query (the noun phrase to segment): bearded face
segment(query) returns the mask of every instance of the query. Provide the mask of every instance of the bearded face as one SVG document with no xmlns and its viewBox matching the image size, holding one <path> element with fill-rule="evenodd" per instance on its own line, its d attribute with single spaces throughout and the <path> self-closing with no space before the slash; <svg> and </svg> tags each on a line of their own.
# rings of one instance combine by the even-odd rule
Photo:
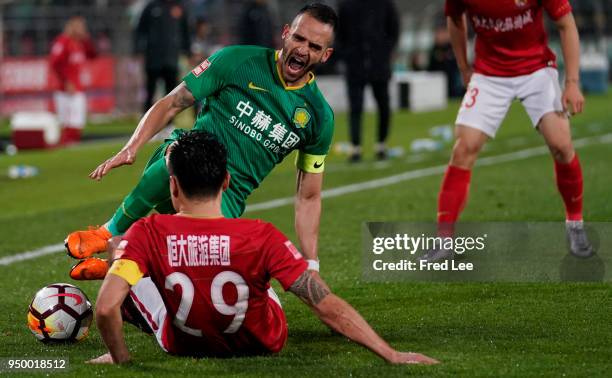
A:
<svg viewBox="0 0 612 378">
<path fill-rule="evenodd" d="M 280 70 L 285 82 L 291 84 L 300 83 L 306 79 L 306 74 L 314 68 L 317 64 L 324 63 L 328 60 L 334 50 L 330 47 L 333 39 L 333 29 L 331 25 L 323 23 L 319 21 L 307 14 L 303 14 L 296 17 L 291 26 L 287 25 L 284 27 L 282 36 L 283 42 L 283 46 L 280 58 Z"/>
</svg>

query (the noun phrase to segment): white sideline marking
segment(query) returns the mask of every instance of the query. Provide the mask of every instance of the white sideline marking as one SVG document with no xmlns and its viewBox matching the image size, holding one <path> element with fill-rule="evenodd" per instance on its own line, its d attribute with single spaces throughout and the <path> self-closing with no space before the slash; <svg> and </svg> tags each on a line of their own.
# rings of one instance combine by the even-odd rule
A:
<svg viewBox="0 0 612 378">
<path fill-rule="evenodd" d="M 435 175 L 443 173 L 448 165 L 445 164 L 432 167 L 408 171 L 395 175 L 325 190 L 321 193 L 322 198 L 331 198 L 347 194 L 396 184 L 402 182 Z M 504 154 L 479 158 L 476 164 L 478 166 L 489 166 L 507 162 L 510 162 L 548 154 L 548 148 L 545 146 L 541 146 Z M 64 249 L 64 244 L 54 244 L 31 251 L 24 252 L 0 258 L 0 266 L 5 266 L 10 265 L 16 262 L 32 259 L 57 252 Z M 285 197 L 248 206 L 245 212 L 249 212 L 267 210 L 293 204 L 295 197 Z M 612 133 L 600 136 L 577 139 L 573 142 L 575 147 L 583 147 L 596 144 L 603 144 L 612 143 Z"/>
<path fill-rule="evenodd" d="M 0 258 L 0 265 L 9 265 L 16 262 L 23 261 L 54 253 L 60 251 L 64 249 L 64 244 L 56 244 L 47 246 L 31 251 L 24 252 Z"/>
</svg>

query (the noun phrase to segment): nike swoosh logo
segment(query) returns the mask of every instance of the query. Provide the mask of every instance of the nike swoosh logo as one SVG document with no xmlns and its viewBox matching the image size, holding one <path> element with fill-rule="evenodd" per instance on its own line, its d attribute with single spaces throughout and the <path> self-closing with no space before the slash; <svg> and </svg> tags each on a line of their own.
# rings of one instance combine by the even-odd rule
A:
<svg viewBox="0 0 612 378">
<path fill-rule="evenodd" d="M 316 169 L 320 168 L 323 164 L 323 162 L 315 162 L 313 166 L 314 166 L 315 170 Z"/>
<path fill-rule="evenodd" d="M 80 296 L 76 294 L 70 293 L 58 293 L 60 294 L 51 295 L 46 298 L 54 297 L 58 296 L 57 297 L 61 296 L 68 297 L 75 299 L 76 302 L 75 305 L 79 305 L 79 304 L 83 303 L 83 298 Z"/>
<path fill-rule="evenodd" d="M 256 86 L 253 82 L 249 82 L 248 87 L 249 88 L 255 90 L 267 92 L 270 92 L 267 89 Z"/>
</svg>

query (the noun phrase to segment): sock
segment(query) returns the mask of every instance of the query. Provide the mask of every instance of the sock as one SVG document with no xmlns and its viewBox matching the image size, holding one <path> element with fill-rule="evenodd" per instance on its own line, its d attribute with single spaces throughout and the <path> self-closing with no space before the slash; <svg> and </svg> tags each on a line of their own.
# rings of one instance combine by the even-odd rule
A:
<svg viewBox="0 0 612 378">
<path fill-rule="evenodd" d="M 64 145 L 69 141 L 69 134 L 67 131 L 67 126 L 63 125 L 62 126 L 61 131 L 59 144 Z"/>
<path fill-rule="evenodd" d="M 70 126 L 66 126 L 62 128 L 60 142 L 61 140 L 61 144 L 73 144 L 79 142 L 81 138 L 81 128 L 74 127 Z"/>
<path fill-rule="evenodd" d="M 444 176 L 438 198 L 438 213 L 437 217 L 438 223 L 438 234 L 441 236 L 452 236 L 454 232 L 454 224 L 458 218 L 460 213 L 463 209 L 467 200 L 471 175 L 471 170 L 461 168 L 449 165 Z"/>
<path fill-rule="evenodd" d="M 583 197 L 583 179 L 581 167 L 577 154 L 574 157 L 568 164 L 561 163 L 555 160 L 554 165 L 557 186 L 565 205 L 566 213 L 566 220 L 571 221 L 578 221 L 582 220 Z"/>
<path fill-rule="evenodd" d="M 122 233 L 118 231 L 117 225 L 113 220 L 113 218 L 111 218 L 108 222 L 104 224 L 104 226 L 106 229 L 106 230 L 110 232 L 113 237 L 116 236 L 122 235 Z"/>
</svg>

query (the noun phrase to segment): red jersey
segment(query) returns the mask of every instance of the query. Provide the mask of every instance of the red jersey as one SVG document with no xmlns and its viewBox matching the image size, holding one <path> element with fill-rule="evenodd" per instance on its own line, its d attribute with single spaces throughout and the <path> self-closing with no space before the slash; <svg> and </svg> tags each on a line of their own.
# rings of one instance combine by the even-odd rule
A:
<svg viewBox="0 0 612 378">
<path fill-rule="evenodd" d="M 49 59 L 51 69 L 55 72 L 58 77 L 60 82 L 61 90 L 64 90 L 67 82 L 72 83 L 77 91 L 84 91 L 84 86 L 81 77 L 82 68 L 88 58 L 92 58 L 96 55 L 95 50 L 92 44 L 89 40 L 81 41 L 71 38 L 64 34 L 60 34 L 53 42 Z"/>
<path fill-rule="evenodd" d="M 135 222 L 124 236 L 123 255 L 117 257 L 134 261 L 145 276 L 150 276 L 163 298 L 167 311 L 162 342 L 168 352 L 181 355 L 211 356 L 251 355 L 281 351 L 287 337 L 287 328 L 285 316 L 279 304 L 268 295 L 269 281 L 275 277 L 286 291 L 307 268 L 307 264 L 298 251 L 285 236 L 272 225 L 259 220 L 239 219 L 201 219 L 170 215 L 153 215 Z"/>
<path fill-rule="evenodd" d="M 556 67 L 556 56 L 548 46 L 547 34 L 544 29 L 543 18 L 543 9 L 555 21 L 573 11 L 567 0 L 446 0 L 445 7 L 446 16 L 456 17 L 466 12 L 476 34 L 474 71 L 489 76 L 517 76 L 529 74 L 544 67 Z"/>
</svg>

